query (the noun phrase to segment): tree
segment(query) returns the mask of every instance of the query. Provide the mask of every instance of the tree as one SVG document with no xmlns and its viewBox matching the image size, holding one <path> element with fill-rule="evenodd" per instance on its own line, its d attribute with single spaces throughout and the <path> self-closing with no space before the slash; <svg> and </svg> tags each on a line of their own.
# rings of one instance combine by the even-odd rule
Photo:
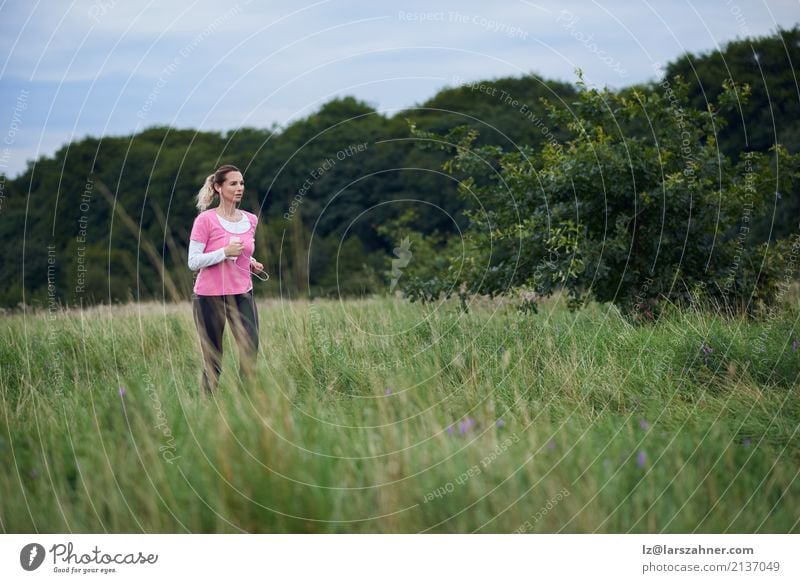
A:
<svg viewBox="0 0 800 583">
<path fill-rule="evenodd" d="M 755 151 L 766 152 L 774 143 L 781 143 L 790 153 L 800 152 L 800 91 L 795 70 L 800 59 L 800 26 L 795 25 L 792 29 L 778 29 L 775 34 L 766 37 L 741 39 L 726 44 L 721 50 L 699 55 L 686 54 L 668 65 L 665 72 L 669 79 L 679 74 L 689 83 L 689 100 L 694 107 L 704 109 L 708 101 L 716 100 L 725 81 L 731 79 L 741 86 L 749 88 L 749 98 L 738 102 L 724 113 L 727 124 L 717 132 L 720 149 L 735 160 L 742 152 Z M 800 212 L 800 197 L 794 192 L 781 192 L 774 202 L 772 209 L 753 225 L 753 234 L 763 238 L 770 237 L 774 240 L 787 237 L 796 230 L 796 218 Z"/>
<path fill-rule="evenodd" d="M 768 154 L 748 152 L 735 163 L 718 151 L 715 129 L 725 124 L 720 114 L 745 95 L 742 89 L 729 84 L 720 92 L 718 105 L 703 111 L 687 106 L 687 86 L 678 78 L 656 86 L 635 88 L 616 93 L 588 88 L 579 81 L 579 93 L 569 112 L 549 104 L 551 128 L 570 134 L 564 143 L 552 141 L 537 150 L 526 146 L 510 152 L 498 146 L 474 147 L 477 131 L 462 127 L 441 136 L 412 127 L 412 133 L 430 147 L 445 149 L 454 155 L 444 167 L 461 178 L 460 192 L 468 206 L 469 225 L 462 239 L 452 238 L 442 253 L 448 257 L 448 268 L 437 273 L 418 273 L 404 281 L 402 288 L 411 299 L 429 300 L 453 293 L 498 295 L 523 291 L 544 297 L 564 287 L 574 306 L 589 298 L 617 303 L 627 311 L 651 311 L 663 300 L 683 305 L 697 302 L 698 296 L 735 310 L 774 300 L 784 247 L 759 244 L 748 238 L 748 223 L 765 210 L 778 189 L 792 189 L 798 176 L 798 157 L 777 146 Z"/>
</svg>

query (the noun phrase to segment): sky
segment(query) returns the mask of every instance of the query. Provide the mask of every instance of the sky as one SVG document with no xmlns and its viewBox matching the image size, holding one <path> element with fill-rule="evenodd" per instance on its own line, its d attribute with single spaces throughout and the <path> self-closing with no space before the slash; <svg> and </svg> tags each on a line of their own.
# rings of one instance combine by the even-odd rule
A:
<svg viewBox="0 0 800 583">
<path fill-rule="evenodd" d="M 448 1 L 248 0 L 211 1 L 101 0 L 0 0 L 0 173 L 13 178 L 24 170 L 28 161 L 51 155 L 64 144 L 88 136 L 128 135 L 154 125 L 222 131 L 245 127 L 283 127 L 314 112 L 333 97 L 351 95 L 388 114 L 420 104 L 443 88 L 477 80 L 534 73 L 549 79 L 575 82 L 578 67 L 591 85 L 621 87 L 658 78 L 659 67 L 687 51 L 697 53 L 713 50 L 734 39 L 771 34 L 800 22 L 800 0 L 658 0 L 603 1 L 453 0 Z"/>
</svg>

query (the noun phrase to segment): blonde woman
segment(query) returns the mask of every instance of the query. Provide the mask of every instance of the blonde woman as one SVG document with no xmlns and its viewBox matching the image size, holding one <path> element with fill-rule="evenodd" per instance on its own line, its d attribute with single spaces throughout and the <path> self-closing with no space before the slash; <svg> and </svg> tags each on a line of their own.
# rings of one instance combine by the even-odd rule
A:
<svg viewBox="0 0 800 583">
<path fill-rule="evenodd" d="M 253 257 L 255 232 L 258 220 L 254 214 L 238 209 L 244 192 L 244 179 L 239 169 L 231 165 L 223 165 L 208 177 L 197 195 L 198 216 L 195 218 L 190 237 L 188 264 L 191 271 L 199 271 L 194 285 L 193 312 L 200 340 L 204 366 L 201 385 L 209 394 L 216 390 L 221 370 L 224 330 L 226 322 L 230 322 L 232 331 L 239 348 L 242 377 L 250 378 L 258 350 L 258 316 L 253 294 L 251 272 L 263 272 L 263 265 Z M 208 208 L 217 198 L 220 202 L 214 208 Z"/>
</svg>

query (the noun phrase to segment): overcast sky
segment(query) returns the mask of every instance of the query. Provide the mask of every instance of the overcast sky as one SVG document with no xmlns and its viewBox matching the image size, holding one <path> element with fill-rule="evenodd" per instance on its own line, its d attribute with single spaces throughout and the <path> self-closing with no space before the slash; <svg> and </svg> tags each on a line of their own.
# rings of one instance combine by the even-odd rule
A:
<svg viewBox="0 0 800 583">
<path fill-rule="evenodd" d="M 800 18 L 799 0 L 709 0 L 551 1 L 504 0 L 495 2 L 467 0 L 394 2 L 333 0 L 250 1 L 62 0 L 33 1 L 7 0 L 0 5 L 0 55 L 4 55 L 0 69 L 0 172 L 13 177 L 23 170 L 27 160 L 51 154 L 63 144 L 83 137 L 128 134 L 155 124 L 223 131 L 244 126 L 283 126 L 314 111 L 334 96 L 353 95 L 388 113 L 421 103 L 440 89 L 467 81 L 534 72 L 548 78 L 575 81 L 575 67 L 580 67 L 589 83 L 617 87 L 656 78 L 657 62 L 665 63 L 686 51 L 709 51 L 739 37 L 769 35 L 779 26 L 790 29 Z"/>
</svg>

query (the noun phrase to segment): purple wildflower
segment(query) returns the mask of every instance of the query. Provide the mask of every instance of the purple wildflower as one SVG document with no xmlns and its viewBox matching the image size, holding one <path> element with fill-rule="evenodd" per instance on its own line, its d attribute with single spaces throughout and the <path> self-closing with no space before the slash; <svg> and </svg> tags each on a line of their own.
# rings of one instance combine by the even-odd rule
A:
<svg viewBox="0 0 800 583">
<path fill-rule="evenodd" d="M 454 430 L 453 426 L 451 425 L 449 426 L 448 426 L 446 430 L 448 434 L 448 435 L 452 435 Z"/>
<path fill-rule="evenodd" d="M 505 425 L 503 420 L 502 419 L 498 419 L 496 423 L 496 427 L 498 428 L 502 428 Z"/>
<path fill-rule="evenodd" d="M 120 397 L 124 397 L 126 395 L 126 391 L 125 387 L 121 386 L 119 388 L 119 393 Z"/>
<path fill-rule="evenodd" d="M 459 431 L 461 435 L 463 435 L 467 432 L 468 428 L 468 425 L 466 421 L 462 421 L 460 422 L 459 423 Z"/>
<path fill-rule="evenodd" d="M 701 352 L 703 353 L 704 363 L 707 367 L 708 365 L 708 361 L 709 357 L 714 351 L 714 349 L 704 343 L 703 343 L 701 347 Z"/>
<path fill-rule="evenodd" d="M 646 431 L 647 430 L 650 428 L 650 424 L 644 419 L 642 419 L 639 421 L 639 425 L 641 429 Z"/>
<path fill-rule="evenodd" d="M 742 444 L 745 448 L 749 448 L 751 444 L 751 439 L 749 438 L 744 438 L 742 442 Z"/>
<path fill-rule="evenodd" d="M 644 451 L 643 450 L 639 450 L 637 457 L 637 466 L 640 468 L 644 468 L 646 461 L 646 455 Z"/>
<path fill-rule="evenodd" d="M 556 448 L 556 443 L 554 439 L 551 439 L 548 443 L 547 445 L 548 449 L 553 450 Z"/>
<path fill-rule="evenodd" d="M 392 394 L 392 391 L 390 387 L 387 387 L 385 393 L 387 396 Z"/>
</svg>

